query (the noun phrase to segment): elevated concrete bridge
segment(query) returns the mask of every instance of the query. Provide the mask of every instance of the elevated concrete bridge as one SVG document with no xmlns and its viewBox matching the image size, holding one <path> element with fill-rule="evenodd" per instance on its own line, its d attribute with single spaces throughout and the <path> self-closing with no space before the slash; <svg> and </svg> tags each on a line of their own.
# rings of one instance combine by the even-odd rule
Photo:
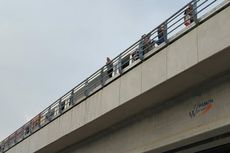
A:
<svg viewBox="0 0 230 153">
<path fill-rule="evenodd" d="M 227 0 L 216 6 L 201 16 L 192 24 L 177 31 L 163 43 L 147 52 L 143 54 L 143 59 L 133 60 L 131 53 L 116 57 L 119 60 L 113 64 L 114 68 L 111 78 L 101 79 L 99 84 L 92 81 L 90 87 L 96 87 L 89 91 L 90 79 L 85 82 L 88 85 L 78 90 L 75 89 L 63 97 L 68 97 L 63 106 L 61 101 L 52 105 L 38 117 L 30 122 L 30 128 L 23 127 L 23 138 L 19 137 L 15 132 L 13 142 L 10 137 L 1 143 L 2 152 L 11 153 L 130 153 L 158 153 L 163 152 L 167 153 L 214 152 L 229 152 L 230 144 L 230 27 L 230 14 L 229 1 Z M 118 66 L 125 57 L 131 58 L 125 67 Z M 97 75 L 91 80 L 96 80 L 102 76 Z M 84 91 L 81 97 L 79 99 L 80 90 Z M 176 14 L 184 11 L 186 6 Z M 193 1 L 194 6 L 200 6 Z M 100 74 L 104 74 L 103 68 Z M 40 124 L 36 129 L 37 123 Z M 47 120 L 47 114 L 50 114 Z M 32 128 L 36 128 L 33 132 Z"/>
</svg>

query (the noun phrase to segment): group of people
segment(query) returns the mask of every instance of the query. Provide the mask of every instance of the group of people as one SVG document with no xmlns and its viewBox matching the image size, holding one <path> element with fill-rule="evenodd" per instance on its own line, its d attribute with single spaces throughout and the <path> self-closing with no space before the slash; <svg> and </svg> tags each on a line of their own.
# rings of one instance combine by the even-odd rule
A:
<svg viewBox="0 0 230 153">
<path fill-rule="evenodd" d="M 145 54 L 155 47 L 155 44 L 159 45 L 166 41 L 165 30 L 166 30 L 165 25 L 165 23 L 164 23 L 160 25 L 157 30 L 157 36 L 158 40 L 150 40 L 151 34 L 147 34 L 142 35 L 141 40 L 139 44 L 138 50 L 137 48 L 132 55 L 133 55 L 133 60 L 137 60 L 138 59 Z M 191 5 L 190 3 L 186 9 L 185 8 L 184 15 L 184 22 L 185 26 L 189 26 L 193 21 L 194 23 L 194 18 L 193 14 L 194 12 L 192 3 Z"/>
<path fill-rule="evenodd" d="M 140 59 L 147 53 L 155 47 L 155 44 L 159 45 L 164 42 L 165 42 L 164 32 L 165 30 L 163 23 L 158 29 L 158 39 L 157 41 L 153 40 L 151 40 L 151 34 L 146 34 L 142 35 L 138 48 L 132 53 L 132 58 L 134 61 L 138 59 Z M 108 57 L 107 56 L 106 61 L 107 75 L 110 79 L 112 77 L 113 73 L 113 64 L 112 60 Z M 128 62 L 127 60 L 126 62 Z M 127 63 L 126 64 L 127 66 Z M 122 67 L 123 69 L 123 66 Z"/>
<path fill-rule="evenodd" d="M 151 37 L 151 33 L 142 35 L 141 40 L 140 40 L 138 48 L 131 54 L 132 56 L 132 60 L 143 59 L 144 54 L 148 53 L 148 52 L 154 48 L 157 43 L 158 46 L 164 42 L 166 42 L 166 36 L 165 32 L 166 28 L 165 27 L 165 23 L 164 23 L 160 25 L 157 30 L 157 36 L 158 40 L 153 40 L 149 37 Z M 193 21 L 194 23 L 193 9 L 193 5 L 191 4 L 190 3 L 186 9 L 185 8 L 184 15 L 184 24 L 186 27 L 190 25 Z M 107 74 L 109 78 L 111 78 L 113 73 L 113 63 L 112 61 L 108 56 L 106 60 Z"/>
<path fill-rule="evenodd" d="M 138 59 L 142 59 L 144 55 L 145 54 L 147 53 L 154 48 L 156 44 L 159 45 L 166 41 L 165 38 L 165 33 L 164 35 L 165 29 L 164 24 L 163 24 L 159 26 L 157 30 L 157 34 L 158 40 L 153 40 L 149 37 L 151 37 L 151 34 L 146 34 L 142 35 L 138 48 L 132 53 L 132 58 L 134 61 Z"/>
</svg>

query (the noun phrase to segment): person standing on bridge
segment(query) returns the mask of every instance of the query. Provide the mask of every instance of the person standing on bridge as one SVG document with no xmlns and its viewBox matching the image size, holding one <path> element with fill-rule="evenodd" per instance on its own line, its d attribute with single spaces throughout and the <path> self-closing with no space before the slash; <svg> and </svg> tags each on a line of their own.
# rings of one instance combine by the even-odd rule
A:
<svg viewBox="0 0 230 153">
<path fill-rule="evenodd" d="M 155 47 L 155 41 L 150 39 L 151 35 L 152 34 L 144 34 L 143 36 L 142 34 L 141 40 L 140 40 L 138 48 L 137 47 L 131 55 L 132 55 L 132 60 L 134 61 L 138 59 L 138 58 L 142 60 L 144 56 L 144 54 L 148 53 L 151 50 Z"/>
<path fill-rule="evenodd" d="M 190 4 L 189 3 L 188 8 L 185 9 L 184 14 L 184 23 L 186 27 L 188 26 L 194 21 L 193 16 L 193 6 L 194 5 Z"/>
<path fill-rule="evenodd" d="M 158 36 L 158 40 L 156 41 L 157 45 L 159 45 L 164 42 L 165 42 L 164 31 L 165 31 L 164 24 L 163 24 L 159 26 L 157 32 Z"/>
</svg>

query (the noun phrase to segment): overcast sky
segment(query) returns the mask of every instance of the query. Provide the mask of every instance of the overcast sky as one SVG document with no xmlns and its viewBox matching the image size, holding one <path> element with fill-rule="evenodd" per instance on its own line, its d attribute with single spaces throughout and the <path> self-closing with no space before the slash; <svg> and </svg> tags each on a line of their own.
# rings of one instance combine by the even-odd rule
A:
<svg viewBox="0 0 230 153">
<path fill-rule="evenodd" d="M 107 56 L 113 58 L 132 44 L 139 39 L 142 34 L 150 31 L 188 2 L 190 0 L 88 0 L 1 0 L 0 3 L 0 109 L 0 141 L 9 135 L 68 91 L 105 64 Z"/>
</svg>

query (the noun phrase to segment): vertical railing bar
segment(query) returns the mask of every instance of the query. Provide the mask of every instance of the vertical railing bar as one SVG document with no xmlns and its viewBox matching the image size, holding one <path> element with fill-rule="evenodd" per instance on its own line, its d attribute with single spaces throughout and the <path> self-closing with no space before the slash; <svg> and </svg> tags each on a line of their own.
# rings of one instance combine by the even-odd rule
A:
<svg viewBox="0 0 230 153">
<path fill-rule="evenodd" d="M 89 94 L 88 87 L 88 77 L 85 81 L 85 88 L 84 93 L 87 98 Z"/>
<path fill-rule="evenodd" d="M 193 6 L 192 15 L 193 19 L 196 24 L 198 23 L 197 12 L 197 1 L 195 0 L 193 0 Z"/>
</svg>

